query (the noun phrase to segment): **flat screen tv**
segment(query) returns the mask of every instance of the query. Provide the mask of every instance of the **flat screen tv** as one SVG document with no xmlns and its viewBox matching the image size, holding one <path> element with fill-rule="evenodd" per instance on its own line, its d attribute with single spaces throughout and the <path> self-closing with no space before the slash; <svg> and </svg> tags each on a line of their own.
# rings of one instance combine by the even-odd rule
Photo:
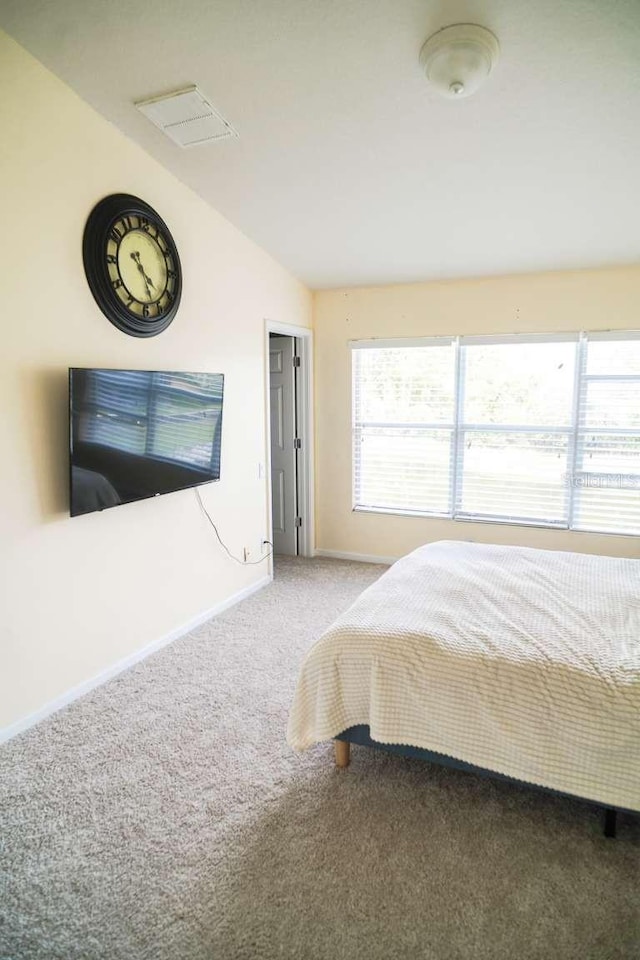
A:
<svg viewBox="0 0 640 960">
<path fill-rule="evenodd" d="M 157 371 L 70 368 L 69 375 L 70 415 L 70 514 L 75 516 L 213 481 L 220 479 L 220 461 L 224 379 L 223 374 Z"/>
</svg>

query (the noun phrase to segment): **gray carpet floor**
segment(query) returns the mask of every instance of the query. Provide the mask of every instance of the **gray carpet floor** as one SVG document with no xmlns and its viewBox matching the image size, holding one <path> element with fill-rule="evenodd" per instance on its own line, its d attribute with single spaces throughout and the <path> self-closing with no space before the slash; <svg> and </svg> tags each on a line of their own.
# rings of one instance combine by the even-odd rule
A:
<svg viewBox="0 0 640 960">
<path fill-rule="evenodd" d="M 599 813 L 585 804 L 358 747 L 349 770 L 334 769 L 330 744 L 299 755 L 289 750 L 283 734 L 300 659 L 321 630 L 382 572 L 379 567 L 328 560 L 280 560 L 273 584 L 6 745 L 0 752 L 2 845 L 0 957 L 56 960 L 219 960 L 429 958 L 433 960 L 611 960 L 640 957 L 640 826 L 636 817 L 622 817 L 616 842 L 602 838 Z"/>
</svg>

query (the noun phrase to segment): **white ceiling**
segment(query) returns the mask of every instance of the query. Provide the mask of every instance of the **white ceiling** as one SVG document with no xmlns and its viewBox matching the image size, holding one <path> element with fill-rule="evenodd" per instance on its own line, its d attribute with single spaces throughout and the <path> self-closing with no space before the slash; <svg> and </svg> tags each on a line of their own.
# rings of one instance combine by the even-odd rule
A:
<svg viewBox="0 0 640 960">
<path fill-rule="evenodd" d="M 283 0 L 0 0 L 0 25 L 80 95 L 312 288 L 640 262 L 640 0 Z M 465 101 L 442 100 L 426 86 L 417 58 L 423 41 L 436 30 L 454 22 L 479 22 L 500 38 L 501 60 L 483 90 Z M 186 151 L 174 145 L 133 107 L 134 101 L 197 83 L 240 136 Z"/>
</svg>

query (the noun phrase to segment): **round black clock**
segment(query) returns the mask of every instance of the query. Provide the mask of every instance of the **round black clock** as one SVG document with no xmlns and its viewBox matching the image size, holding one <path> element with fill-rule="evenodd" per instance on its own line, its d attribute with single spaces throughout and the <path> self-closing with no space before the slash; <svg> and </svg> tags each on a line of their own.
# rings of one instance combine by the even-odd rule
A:
<svg viewBox="0 0 640 960">
<path fill-rule="evenodd" d="M 100 309 L 114 325 L 127 334 L 139 337 L 155 336 L 167 328 L 175 316 L 180 302 L 182 279 L 178 252 L 168 227 L 154 209 L 138 198 L 127 194 L 114 194 L 103 199 L 94 207 L 86 223 L 83 239 L 83 257 L 86 276 L 93 295 Z"/>
</svg>

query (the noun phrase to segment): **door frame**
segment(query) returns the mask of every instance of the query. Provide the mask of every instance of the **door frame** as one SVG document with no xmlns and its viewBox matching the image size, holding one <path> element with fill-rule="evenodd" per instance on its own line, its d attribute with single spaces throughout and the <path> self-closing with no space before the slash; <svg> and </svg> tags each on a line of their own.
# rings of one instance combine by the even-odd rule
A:
<svg viewBox="0 0 640 960">
<path fill-rule="evenodd" d="M 264 340 L 266 453 L 267 525 L 269 540 L 273 543 L 272 513 L 271 464 L 270 395 L 269 334 L 274 333 L 295 338 L 297 351 L 300 361 L 297 377 L 296 404 L 296 415 L 298 426 L 298 436 L 302 443 L 298 456 L 298 503 L 302 524 L 298 532 L 298 556 L 313 557 L 315 553 L 314 477 L 313 370 L 313 331 L 309 328 L 280 322 L 265 318 Z"/>
</svg>

